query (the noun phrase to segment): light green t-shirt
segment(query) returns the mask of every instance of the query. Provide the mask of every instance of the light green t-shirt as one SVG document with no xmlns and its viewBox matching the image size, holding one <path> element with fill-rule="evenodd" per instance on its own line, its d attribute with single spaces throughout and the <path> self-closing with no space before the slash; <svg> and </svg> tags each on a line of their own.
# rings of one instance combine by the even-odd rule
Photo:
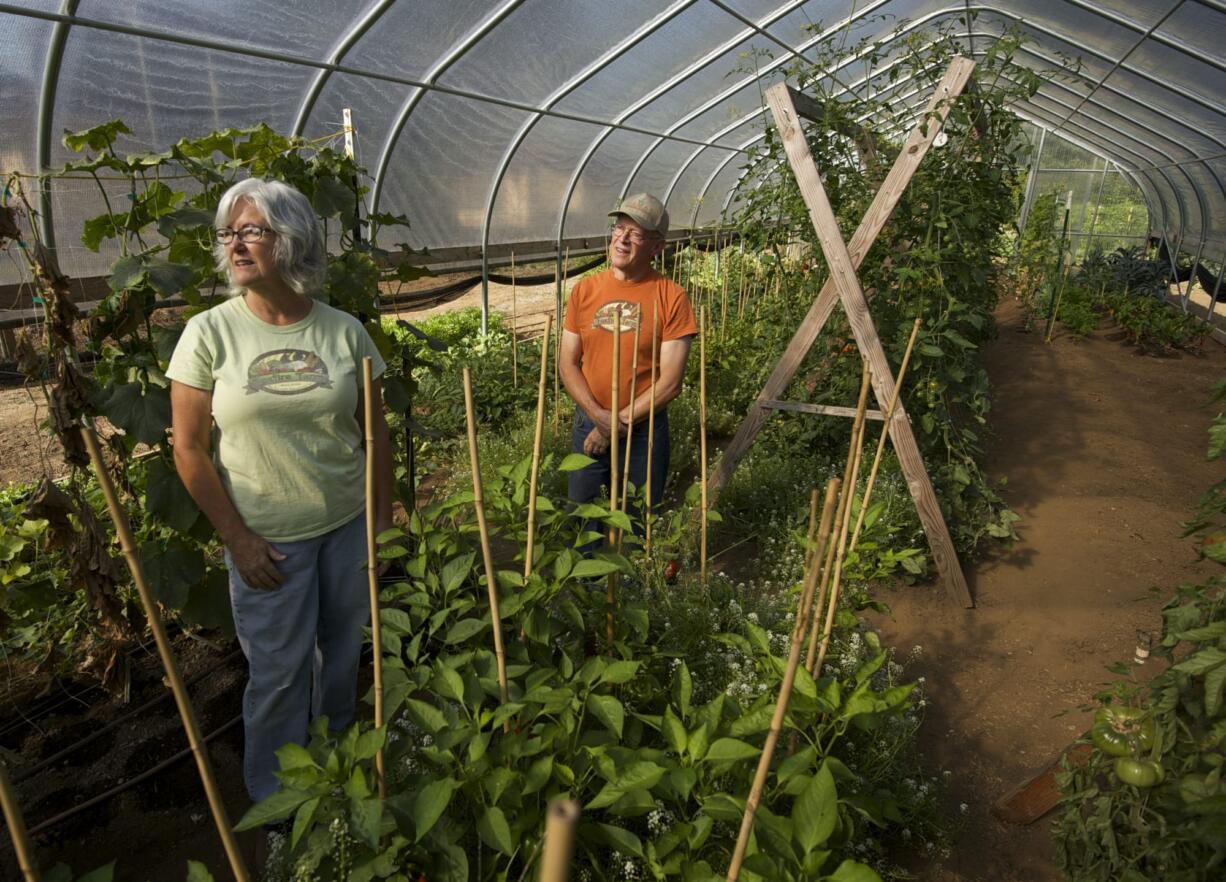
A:
<svg viewBox="0 0 1226 882">
<path fill-rule="evenodd" d="M 240 295 L 190 319 L 170 361 L 167 375 L 175 381 L 213 393 L 214 457 L 222 483 L 248 528 L 267 540 L 286 542 L 314 538 L 345 524 L 365 507 L 365 461 L 358 419 L 363 356 L 371 356 L 373 377 L 381 376 L 386 367 L 368 333 L 354 317 L 315 300 L 307 317 L 292 325 L 276 326 L 257 318 Z"/>
</svg>

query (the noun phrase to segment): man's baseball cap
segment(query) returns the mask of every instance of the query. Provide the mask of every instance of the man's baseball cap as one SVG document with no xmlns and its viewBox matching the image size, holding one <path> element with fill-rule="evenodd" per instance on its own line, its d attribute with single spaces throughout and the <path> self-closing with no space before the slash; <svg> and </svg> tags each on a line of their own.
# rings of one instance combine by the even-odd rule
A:
<svg viewBox="0 0 1226 882">
<path fill-rule="evenodd" d="M 669 226 L 669 217 L 666 209 L 659 199 L 647 193 L 640 193 L 625 198 L 617 209 L 609 213 L 610 218 L 624 214 L 640 225 L 643 229 L 656 232 L 663 236 L 667 234 Z"/>
</svg>

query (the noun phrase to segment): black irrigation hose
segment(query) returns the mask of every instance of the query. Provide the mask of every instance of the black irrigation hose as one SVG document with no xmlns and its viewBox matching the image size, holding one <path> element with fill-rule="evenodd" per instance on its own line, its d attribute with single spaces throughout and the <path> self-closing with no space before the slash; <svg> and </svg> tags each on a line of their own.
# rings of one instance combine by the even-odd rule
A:
<svg viewBox="0 0 1226 882">
<path fill-rule="evenodd" d="M 20 783 L 45 768 L 72 754 L 106 733 L 158 705 L 173 696 L 173 692 L 168 689 L 149 700 L 108 723 L 85 737 L 31 766 L 17 771 L 11 775 L 14 784 Z M 236 649 L 213 665 L 202 670 L 184 684 L 186 688 L 194 685 L 206 676 L 215 672 L 217 668 L 228 664 L 235 658 L 241 655 L 241 650 Z"/>
<path fill-rule="evenodd" d="M 105 801 L 131 788 L 164 770 L 192 754 L 190 746 L 136 776 L 125 780 L 120 784 L 34 826 L 28 829 L 28 834 L 32 836 L 44 831 L 81 812 L 86 809 Z M 241 713 L 204 737 L 205 744 L 232 728 L 242 720 Z"/>
</svg>

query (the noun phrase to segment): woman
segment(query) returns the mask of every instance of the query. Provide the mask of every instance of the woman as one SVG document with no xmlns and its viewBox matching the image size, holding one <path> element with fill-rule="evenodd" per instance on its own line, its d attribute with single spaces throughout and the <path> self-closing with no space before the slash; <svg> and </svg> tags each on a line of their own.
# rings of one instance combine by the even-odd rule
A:
<svg viewBox="0 0 1226 882">
<path fill-rule="evenodd" d="M 309 718 L 326 714 L 334 731 L 352 722 L 363 627 L 369 622 L 365 551 L 362 359 L 371 356 L 375 378 L 386 368 L 371 339 L 356 319 L 319 301 L 326 268 L 324 241 L 316 216 L 304 195 L 281 182 L 247 179 L 228 189 L 216 211 L 215 252 L 218 268 L 228 279 L 231 299 L 190 319 L 170 361 L 174 456 L 181 479 L 224 542 L 235 626 L 251 672 L 244 699 L 246 785 L 252 800 L 259 801 L 278 789 L 276 750 L 288 742 L 306 743 Z M 391 454 L 378 379 L 373 383 L 377 526 L 380 531 L 391 526 Z"/>
</svg>

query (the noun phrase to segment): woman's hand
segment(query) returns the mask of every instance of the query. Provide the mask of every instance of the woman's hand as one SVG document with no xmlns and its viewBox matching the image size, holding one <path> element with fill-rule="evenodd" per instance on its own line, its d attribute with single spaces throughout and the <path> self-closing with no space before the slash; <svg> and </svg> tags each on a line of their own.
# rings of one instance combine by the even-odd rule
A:
<svg viewBox="0 0 1226 882">
<path fill-rule="evenodd" d="M 287 556 L 278 551 L 263 538 L 249 530 L 227 545 L 234 564 L 245 583 L 254 589 L 276 591 L 285 580 L 276 566 L 276 562 L 285 560 Z"/>
</svg>

